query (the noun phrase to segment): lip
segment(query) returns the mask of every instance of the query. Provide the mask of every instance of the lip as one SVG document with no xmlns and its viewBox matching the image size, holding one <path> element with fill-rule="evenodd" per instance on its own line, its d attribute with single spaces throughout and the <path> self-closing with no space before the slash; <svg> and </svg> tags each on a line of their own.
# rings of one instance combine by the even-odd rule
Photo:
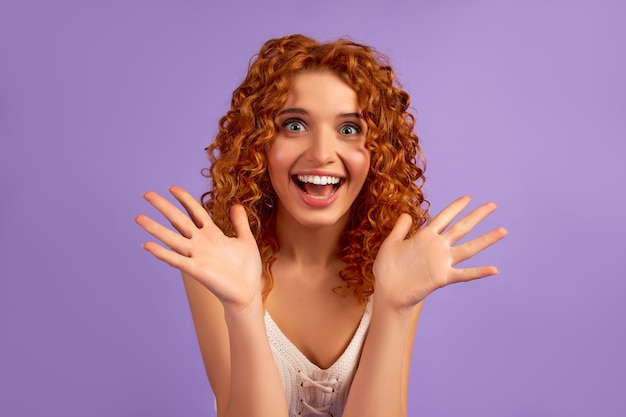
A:
<svg viewBox="0 0 626 417">
<path fill-rule="evenodd" d="M 311 207 L 318 208 L 324 208 L 329 206 L 333 204 L 338 197 L 342 187 L 341 186 L 332 194 L 327 197 L 321 198 L 312 197 L 297 186 L 295 186 L 296 191 L 302 200 L 305 204 Z"/>
<path fill-rule="evenodd" d="M 324 208 L 333 204 L 339 196 L 343 187 L 342 187 L 346 180 L 345 176 L 337 173 L 325 171 L 313 170 L 308 170 L 306 171 L 300 171 L 292 175 L 291 182 L 301 199 L 307 206 L 315 208 Z M 335 177 L 341 179 L 338 187 L 332 194 L 327 197 L 322 198 L 310 196 L 295 183 L 298 175 L 326 176 Z"/>
</svg>

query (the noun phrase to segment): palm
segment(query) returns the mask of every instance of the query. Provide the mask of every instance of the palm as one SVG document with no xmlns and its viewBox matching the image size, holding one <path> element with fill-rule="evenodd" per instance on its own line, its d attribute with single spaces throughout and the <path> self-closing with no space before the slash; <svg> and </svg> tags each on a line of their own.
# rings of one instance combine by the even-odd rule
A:
<svg viewBox="0 0 626 417">
<path fill-rule="evenodd" d="M 145 198 L 165 216 L 178 232 L 173 231 L 144 215 L 138 216 L 136 220 L 144 229 L 170 248 L 169 250 L 155 242 L 148 242 L 143 246 L 157 258 L 188 274 L 214 293 L 223 303 L 244 306 L 260 295 L 262 287 L 262 265 L 257 245 L 249 227 L 245 210 L 240 206 L 233 207 L 230 217 L 237 236 L 229 238 L 215 225 L 202 206 L 188 193 L 177 187 L 172 187 L 171 192 L 187 211 L 188 216 L 164 198 L 153 192 L 146 193 Z"/>
<path fill-rule="evenodd" d="M 411 218 L 407 215 L 401 216 L 390 234 L 382 244 L 374 264 L 374 273 L 376 277 L 376 293 L 386 298 L 395 308 L 402 309 L 413 306 L 437 289 L 453 283 L 463 282 L 488 276 L 497 273 L 497 267 L 491 266 L 456 269 L 455 265 L 470 258 L 503 238 L 507 232 L 505 228 L 499 228 L 460 245 L 454 246 L 460 239 L 466 235 L 481 221 L 495 210 L 495 204 L 487 202 L 450 226 L 455 217 L 469 204 L 470 198 L 462 197 L 443 210 L 426 226 L 409 239 L 405 238 L 411 226 Z"/>
</svg>

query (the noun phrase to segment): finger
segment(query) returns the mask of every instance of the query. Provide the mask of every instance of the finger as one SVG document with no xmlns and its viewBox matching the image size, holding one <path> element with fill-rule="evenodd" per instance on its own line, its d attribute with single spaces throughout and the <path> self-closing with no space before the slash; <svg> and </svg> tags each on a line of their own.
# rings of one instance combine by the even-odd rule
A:
<svg viewBox="0 0 626 417">
<path fill-rule="evenodd" d="M 454 224 L 442 234 L 445 237 L 453 244 L 457 242 L 471 231 L 475 226 L 489 215 L 495 211 L 497 207 L 495 203 L 491 202 L 488 202 L 475 209 Z"/>
<path fill-rule="evenodd" d="M 195 199 L 190 193 L 178 186 L 171 186 L 169 189 L 170 193 L 176 198 L 185 209 L 196 227 L 201 228 L 215 225 L 205 209 L 198 200 Z"/>
<path fill-rule="evenodd" d="M 504 227 L 499 227 L 489 232 L 470 241 L 452 248 L 451 252 L 453 265 L 468 259 L 472 257 L 488 247 L 496 243 L 505 237 L 509 233 Z"/>
<path fill-rule="evenodd" d="M 499 270 L 494 266 L 479 266 L 481 267 L 476 267 L 457 269 L 452 269 L 449 276 L 449 280 L 448 284 L 458 283 L 462 282 L 466 282 L 482 278 L 499 274 Z"/>
<path fill-rule="evenodd" d="M 190 263 L 191 259 L 169 250 L 154 242 L 148 242 L 142 245 L 142 246 L 146 251 L 150 253 L 158 259 L 168 264 L 169 265 L 182 271 L 187 271 Z"/>
<path fill-rule="evenodd" d="M 395 241 L 401 241 L 405 239 L 409 232 L 412 226 L 412 219 L 410 215 L 406 213 L 404 213 L 399 216 L 392 230 L 388 236 L 386 240 Z"/>
<path fill-rule="evenodd" d="M 435 228 L 436 233 L 441 233 L 454 219 L 459 214 L 465 209 L 471 200 L 471 197 L 467 196 L 464 196 L 459 198 L 453 202 L 445 208 L 432 219 L 429 226 Z"/>
<path fill-rule="evenodd" d="M 244 207 L 240 204 L 236 204 L 231 207 L 230 212 L 230 217 L 233 228 L 237 237 L 253 237 L 250 227 L 249 221 Z"/>
<path fill-rule="evenodd" d="M 176 229 L 184 236 L 188 238 L 192 237 L 193 230 L 197 228 L 193 221 L 173 204 L 165 198 L 154 192 L 149 191 L 144 194 L 144 198 L 160 212 L 172 225 Z"/>
<path fill-rule="evenodd" d="M 136 223 L 139 225 L 150 234 L 175 251 L 180 254 L 186 256 L 190 256 L 189 240 L 177 233 L 176 233 L 145 215 L 140 215 L 135 218 Z"/>
</svg>

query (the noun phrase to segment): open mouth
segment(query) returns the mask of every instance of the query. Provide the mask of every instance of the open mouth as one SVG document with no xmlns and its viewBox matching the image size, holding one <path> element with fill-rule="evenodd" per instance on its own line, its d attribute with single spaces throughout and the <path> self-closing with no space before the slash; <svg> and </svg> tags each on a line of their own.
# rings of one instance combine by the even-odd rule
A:
<svg viewBox="0 0 626 417">
<path fill-rule="evenodd" d="M 293 175 L 292 179 L 299 188 L 310 197 L 322 199 L 329 197 L 334 194 L 343 183 L 345 179 L 337 177 L 331 176 L 305 175 Z"/>
</svg>

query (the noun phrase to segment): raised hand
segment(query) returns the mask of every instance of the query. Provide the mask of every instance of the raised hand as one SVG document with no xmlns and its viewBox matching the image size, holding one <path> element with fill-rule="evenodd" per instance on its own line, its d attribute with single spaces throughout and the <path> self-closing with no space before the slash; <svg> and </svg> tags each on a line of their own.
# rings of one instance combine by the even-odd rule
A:
<svg viewBox="0 0 626 417">
<path fill-rule="evenodd" d="M 427 225 L 410 238 L 406 239 L 412 223 L 411 217 L 407 214 L 401 214 L 392 231 L 382 244 L 375 261 L 373 271 L 376 278 L 375 287 L 376 297 L 383 297 L 394 309 L 407 310 L 422 300 L 435 290 L 454 283 L 463 282 L 498 274 L 496 266 L 485 266 L 466 268 L 453 268 L 456 264 L 470 258 L 505 237 L 508 230 L 500 227 L 460 245 L 453 246 L 466 235 L 481 221 L 496 209 L 495 203 L 485 203 L 451 225 L 453 221 L 467 206 L 472 198 L 466 196 L 458 199 L 443 210 Z"/>
<path fill-rule="evenodd" d="M 251 232 L 245 210 L 241 205 L 235 205 L 231 210 L 230 215 L 236 237 L 228 237 L 217 227 L 203 207 L 191 195 L 181 188 L 173 186 L 169 190 L 186 210 L 187 215 L 166 199 L 154 192 L 145 193 L 144 198 L 154 206 L 172 225 L 179 233 L 173 231 L 143 214 L 136 217 L 135 221 L 149 233 L 168 247 L 168 249 L 155 242 L 147 242 L 142 246 L 158 259 L 188 274 L 202 284 L 220 299 L 224 305 L 229 304 L 236 308 L 247 306 L 256 299 L 261 297 L 262 285 L 262 265 L 257 244 Z"/>
</svg>

